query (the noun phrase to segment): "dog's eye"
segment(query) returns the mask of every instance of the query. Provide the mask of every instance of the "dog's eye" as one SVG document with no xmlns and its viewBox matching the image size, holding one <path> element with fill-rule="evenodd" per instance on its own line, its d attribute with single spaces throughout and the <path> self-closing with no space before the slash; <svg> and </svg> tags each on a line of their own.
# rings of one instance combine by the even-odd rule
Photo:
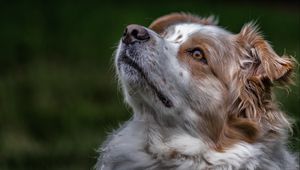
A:
<svg viewBox="0 0 300 170">
<path fill-rule="evenodd" d="M 194 49 L 189 50 L 189 52 L 192 58 L 203 63 L 207 64 L 207 61 L 204 55 L 204 53 L 202 49 L 198 48 L 194 48 Z"/>
</svg>

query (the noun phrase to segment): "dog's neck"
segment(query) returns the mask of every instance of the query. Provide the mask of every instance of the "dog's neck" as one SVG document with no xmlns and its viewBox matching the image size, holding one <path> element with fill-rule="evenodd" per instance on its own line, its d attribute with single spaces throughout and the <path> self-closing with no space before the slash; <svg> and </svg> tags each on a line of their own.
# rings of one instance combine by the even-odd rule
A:
<svg viewBox="0 0 300 170">
<path fill-rule="evenodd" d="M 210 136 L 205 135 L 201 127 L 202 126 L 208 124 L 201 117 L 199 114 L 193 113 L 192 109 L 186 108 L 174 111 L 172 114 L 158 113 L 152 108 L 145 105 L 140 105 L 140 107 L 135 107 L 133 121 L 140 121 L 144 122 L 146 139 L 146 151 L 154 155 L 164 157 L 189 157 L 200 156 L 210 148 L 214 146 L 213 141 L 208 137 Z"/>
</svg>

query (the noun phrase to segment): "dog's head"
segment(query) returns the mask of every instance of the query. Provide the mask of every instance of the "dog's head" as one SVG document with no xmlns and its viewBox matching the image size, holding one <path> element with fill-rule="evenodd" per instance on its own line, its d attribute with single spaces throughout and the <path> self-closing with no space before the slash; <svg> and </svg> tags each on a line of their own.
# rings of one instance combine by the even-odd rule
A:
<svg viewBox="0 0 300 170">
<path fill-rule="evenodd" d="M 126 100 L 136 111 L 141 113 L 146 108 L 158 117 L 171 116 L 177 117 L 181 123 L 190 125 L 199 128 L 200 133 L 216 144 L 219 149 L 241 140 L 248 142 L 253 142 L 263 135 L 275 136 L 281 133 L 281 130 L 287 128 L 289 124 L 284 114 L 277 109 L 272 98 L 271 88 L 274 84 L 285 85 L 289 83 L 294 64 L 292 59 L 285 56 L 279 57 L 261 35 L 253 24 L 246 24 L 238 34 L 233 34 L 217 26 L 213 17 L 203 18 L 187 14 L 174 13 L 157 19 L 148 28 L 137 25 L 130 25 L 126 28 L 116 54 L 116 60 L 117 72 L 123 86 Z"/>
</svg>

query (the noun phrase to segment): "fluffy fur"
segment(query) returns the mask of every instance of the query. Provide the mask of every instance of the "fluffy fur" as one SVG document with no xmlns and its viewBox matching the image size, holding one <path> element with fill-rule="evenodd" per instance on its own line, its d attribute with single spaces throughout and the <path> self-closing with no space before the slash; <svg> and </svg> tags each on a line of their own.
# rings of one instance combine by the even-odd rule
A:
<svg viewBox="0 0 300 170">
<path fill-rule="evenodd" d="M 116 53 L 115 63 L 126 101 L 133 108 L 134 116 L 110 136 L 100 149 L 101 154 L 95 167 L 99 170 L 195 170 L 210 169 L 248 169 L 275 170 L 280 169 L 295 170 L 299 167 L 295 157 L 290 153 L 285 146 L 291 124 L 289 118 L 278 108 L 272 93 L 272 86 L 289 86 L 294 66 L 294 60 L 287 56 L 278 56 L 258 31 L 257 27 L 253 24 L 246 24 L 238 34 L 231 33 L 219 27 L 213 17 L 203 18 L 187 14 L 175 13 L 157 19 L 146 29 L 151 37 L 148 41 L 129 44 L 120 43 Z M 199 61 L 190 54 L 192 49 L 202 49 L 204 60 Z M 124 57 L 128 57 L 132 63 L 124 62 Z M 131 66 L 133 62 L 136 67 Z"/>
</svg>

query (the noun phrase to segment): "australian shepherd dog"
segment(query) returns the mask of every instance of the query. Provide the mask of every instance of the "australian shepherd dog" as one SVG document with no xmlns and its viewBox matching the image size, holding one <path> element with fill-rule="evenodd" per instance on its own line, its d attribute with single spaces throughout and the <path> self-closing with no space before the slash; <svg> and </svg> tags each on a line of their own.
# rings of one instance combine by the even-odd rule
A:
<svg viewBox="0 0 300 170">
<path fill-rule="evenodd" d="M 298 170 L 298 163 L 295 155 L 289 152 L 286 146 L 288 135 L 291 128 L 291 120 L 278 106 L 273 94 L 273 87 L 285 87 L 292 83 L 292 77 L 295 64 L 295 60 L 287 55 L 279 56 L 261 34 L 255 24 L 251 23 L 245 24 L 239 33 L 234 34 L 218 26 L 213 16 L 205 18 L 183 13 L 173 13 L 156 19 L 148 28 L 138 25 L 128 25 L 125 30 L 117 49 L 115 57 L 115 64 L 118 77 L 123 90 L 126 103 L 132 108 L 133 114 L 132 118 L 110 135 L 100 149 L 101 154 L 95 167 L 99 170 L 206 170 L 225 169 L 236 170 L 240 169 L 257 170 Z"/>
</svg>

